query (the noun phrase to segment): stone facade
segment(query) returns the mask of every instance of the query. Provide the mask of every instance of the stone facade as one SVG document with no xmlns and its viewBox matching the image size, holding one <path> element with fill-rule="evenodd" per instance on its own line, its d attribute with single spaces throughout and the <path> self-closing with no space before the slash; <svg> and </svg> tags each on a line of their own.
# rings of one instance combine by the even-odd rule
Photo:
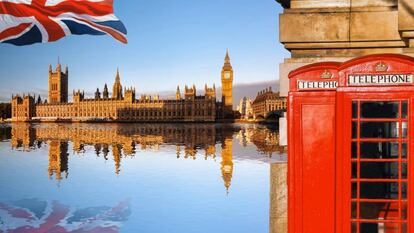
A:
<svg viewBox="0 0 414 233">
<path fill-rule="evenodd" d="M 287 174 L 287 163 L 275 163 L 270 165 L 270 208 L 269 233 L 287 233 L 287 223 L 288 219 L 287 208 L 287 189 L 286 185 L 287 179 L 286 172 Z"/>
<path fill-rule="evenodd" d="M 183 94 L 177 86 L 176 99 L 160 99 L 158 95 L 154 96 L 142 95 L 137 100 L 135 88 L 122 88 L 120 74 L 117 72 L 113 88 L 112 96 L 110 99 L 106 83 L 102 94 L 97 89 L 93 98 L 86 98 L 84 92 L 79 90 L 73 92 L 73 102 L 69 103 L 67 99 L 68 69 L 63 73 L 59 63 L 54 73 L 50 65 L 49 74 L 49 102 L 43 101 L 39 97 L 36 101 L 35 95 L 12 96 L 12 121 L 109 121 L 154 122 L 213 122 L 224 116 L 229 116 L 232 112 L 232 96 L 233 70 L 231 66 L 229 54 L 227 52 L 222 72 L 223 102 L 216 101 L 216 88 L 205 85 L 204 90 L 204 95 L 197 95 L 197 90 L 194 85 L 191 87 L 186 86 Z"/>
<path fill-rule="evenodd" d="M 326 61 L 336 61 L 340 62 L 364 55 L 383 53 L 394 53 L 414 56 L 414 1 L 406 0 L 278 0 L 285 9 L 279 18 L 279 31 L 280 41 L 291 53 L 291 57 L 285 59 L 284 63 L 280 65 L 280 77 L 281 95 L 286 97 L 289 89 L 288 78 L 289 72 L 299 67 L 312 63 Z"/>
<path fill-rule="evenodd" d="M 237 105 L 237 110 L 240 114 L 241 115 L 241 119 L 248 119 L 253 118 L 253 114 L 252 101 L 250 98 L 244 97 L 240 100 L 238 107 Z"/>
<path fill-rule="evenodd" d="M 254 119 L 262 119 L 271 116 L 269 115 L 278 111 L 285 111 L 287 107 L 287 102 L 286 97 L 282 97 L 279 93 L 274 93 L 270 87 L 260 92 L 259 92 L 256 98 L 253 102 L 252 104 L 253 114 Z"/>
</svg>

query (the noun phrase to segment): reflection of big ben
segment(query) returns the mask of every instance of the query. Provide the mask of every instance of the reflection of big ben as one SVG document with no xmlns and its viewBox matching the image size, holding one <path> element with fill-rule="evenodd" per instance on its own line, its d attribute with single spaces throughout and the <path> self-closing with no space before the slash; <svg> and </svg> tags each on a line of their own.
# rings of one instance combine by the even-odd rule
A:
<svg viewBox="0 0 414 233">
<path fill-rule="evenodd" d="M 222 90 L 222 95 L 223 113 L 223 117 L 225 118 L 231 116 L 233 112 L 233 99 L 232 95 L 233 83 L 233 70 L 230 61 L 230 59 L 228 51 L 227 51 L 224 63 L 221 74 Z"/>
<path fill-rule="evenodd" d="M 59 181 L 62 179 L 62 173 L 64 172 L 66 178 L 68 175 L 68 142 L 52 141 L 49 144 L 49 165 L 48 169 L 49 177 L 50 179 L 55 173 L 55 179 Z"/>
<path fill-rule="evenodd" d="M 221 166 L 222 177 L 227 191 L 229 190 L 231 183 L 232 176 L 233 170 L 232 151 L 232 138 L 227 138 L 229 139 L 225 139 L 222 145 L 222 149 L 221 156 L 222 159 Z"/>
<path fill-rule="evenodd" d="M 120 172 L 121 160 L 122 156 L 122 152 L 121 149 L 122 149 L 121 145 L 115 144 L 113 144 L 112 146 L 113 160 L 114 158 L 115 168 L 115 172 L 118 176 Z"/>
</svg>

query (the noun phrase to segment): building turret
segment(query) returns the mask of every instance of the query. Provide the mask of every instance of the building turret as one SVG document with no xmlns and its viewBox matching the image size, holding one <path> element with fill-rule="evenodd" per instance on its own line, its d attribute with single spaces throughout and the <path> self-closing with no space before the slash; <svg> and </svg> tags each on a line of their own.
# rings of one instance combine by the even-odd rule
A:
<svg viewBox="0 0 414 233">
<path fill-rule="evenodd" d="M 117 71 L 114 85 L 113 86 L 112 98 L 114 99 L 121 100 L 123 97 L 122 86 L 120 80 L 119 69 L 117 69 Z"/>
<path fill-rule="evenodd" d="M 41 104 L 42 103 L 41 96 L 39 95 L 37 100 L 37 104 Z"/>
<path fill-rule="evenodd" d="M 211 98 L 215 98 L 216 96 L 215 86 L 212 87 L 214 88 L 210 88 L 206 85 L 208 84 L 205 84 L 205 96 Z"/>
<path fill-rule="evenodd" d="M 101 99 L 101 94 L 99 90 L 99 89 L 98 87 L 95 93 L 95 99 L 97 100 Z"/>
<path fill-rule="evenodd" d="M 103 93 L 103 99 L 108 99 L 109 98 L 109 94 L 107 85 L 105 82 Z"/>
<path fill-rule="evenodd" d="M 194 100 L 196 96 L 196 89 L 194 84 L 193 87 L 194 88 L 189 88 L 186 84 L 185 89 L 185 99 L 188 100 Z"/>
<path fill-rule="evenodd" d="M 126 88 L 125 91 L 125 96 L 124 101 L 127 102 L 131 103 L 135 102 L 135 91 L 132 87 L 130 88 Z"/>
<path fill-rule="evenodd" d="M 177 86 L 176 95 L 176 100 L 181 100 L 181 94 L 179 86 Z"/>
<path fill-rule="evenodd" d="M 81 92 L 79 89 L 78 91 L 74 92 L 76 91 L 73 91 L 73 99 L 74 103 L 78 103 L 84 100 L 84 92 Z"/>
</svg>

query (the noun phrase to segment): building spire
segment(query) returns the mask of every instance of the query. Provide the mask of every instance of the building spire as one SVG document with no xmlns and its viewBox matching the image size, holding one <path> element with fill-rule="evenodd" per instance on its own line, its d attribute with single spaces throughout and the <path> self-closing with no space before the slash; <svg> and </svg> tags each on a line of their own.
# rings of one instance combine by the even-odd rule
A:
<svg viewBox="0 0 414 233">
<path fill-rule="evenodd" d="M 119 82 L 120 82 L 119 68 L 120 67 L 117 67 L 116 80 L 114 81 Z"/>
<path fill-rule="evenodd" d="M 225 63 L 230 63 L 229 49 L 227 47 L 225 59 Z"/>
</svg>

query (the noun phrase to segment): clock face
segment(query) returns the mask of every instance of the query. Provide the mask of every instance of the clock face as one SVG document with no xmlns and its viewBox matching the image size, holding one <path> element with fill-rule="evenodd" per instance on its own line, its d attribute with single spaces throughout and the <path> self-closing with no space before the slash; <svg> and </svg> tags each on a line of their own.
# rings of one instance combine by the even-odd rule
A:
<svg viewBox="0 0 414 233">
<path fill-rule="evenodd" d="M 230 72 L 225 72 L 224 77 L 225 79 L 229 79 L 231 75 L 230 76 Z"/>
</svg>

